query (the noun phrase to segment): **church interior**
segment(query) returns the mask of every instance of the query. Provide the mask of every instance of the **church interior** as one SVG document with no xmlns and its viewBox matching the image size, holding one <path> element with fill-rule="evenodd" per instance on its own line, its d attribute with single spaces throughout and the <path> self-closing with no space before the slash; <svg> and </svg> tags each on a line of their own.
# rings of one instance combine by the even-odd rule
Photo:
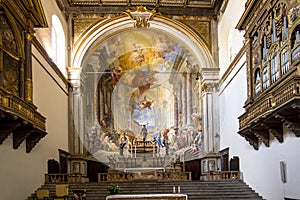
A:
<svg viewBox="0 0 300 200">
<path fill-rule="evenodd" d="M 0 199 L 6 200 L 67 199 L 107 200 L 144 199 L 184 200 L 217 199 L 235 199 L 300 200 L 299 148 L 300 142 L 300 0 L 148 0 L 0 0 L 1 13 L 0 38 L 0 180 L 1 190 Z"/>
</svg>

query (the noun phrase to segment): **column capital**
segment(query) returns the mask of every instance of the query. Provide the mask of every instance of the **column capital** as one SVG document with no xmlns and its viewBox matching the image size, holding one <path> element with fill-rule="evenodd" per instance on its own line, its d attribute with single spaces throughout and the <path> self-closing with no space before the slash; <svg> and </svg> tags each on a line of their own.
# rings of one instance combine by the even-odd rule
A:
<svg viewBox="0 0 300 200">
<path fill-rule="evenodd" d="M 212 82 L 210 81 L 217 82 L 219 81 L 219 74 L 220 68 L 202 68 L 200 72 L 201 77 L 202 81 L 206 82 L 207 81 Z"/>
<path fill-rule="evenodd" d="M 202 68 L 201 73 L 201 91 L 204 92 L 217 92 L 219 89 L 219 73 L 220 69 L 218 68 Z"/>
<path fill-rule="evenodd" d="M 219 90 L 219 84 L 214 82 L 203 82 L 202 84 L 201 91 L 204 92 L 218 92 Z"/>
<path fill-rule="evenodd" d="M 79 82 L 80 80 L 81 72 L 81 68 L 77 67 L 79 68 L 74 67 L 71 67 L 67 68 L 67 70 L 68 79 L 71 83 L 75 82 Z"/>
</svg>

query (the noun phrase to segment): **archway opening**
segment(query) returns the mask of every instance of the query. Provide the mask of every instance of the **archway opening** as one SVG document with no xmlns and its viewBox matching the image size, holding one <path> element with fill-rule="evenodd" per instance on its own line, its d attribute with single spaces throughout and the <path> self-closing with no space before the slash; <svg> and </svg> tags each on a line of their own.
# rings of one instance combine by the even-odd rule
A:
<svg viewBox="0 0 300 200">
<path fill-rule="evenodd" d="M 126 28 L 113 31 L 94 30 L 105 34 L 99 35 L 99 39 L 91 38 L 92 42 L 88 47 L 82 59 L 82 72 L 84 79 L 80 86 L 85 89 L 83 93 L 84 99 L 84 144 L 91 155 L 95 158 L 113 168 L 123 169 L 127 167 L 142 168 L 164 167 L 181 160 L 189 160 L 198 158 L 202 151 L 202 125 L 201 84 L 201 75 L 200 71 L 204 63 L 208 63 L 212 60 L 203 57 L 204 50 L 197 56 L 191 45 L 193 39 L 188 34 L 186 38 L 179 38 L 183 33 L 170 34 L 165 27 L 158 29 L 158 22 L 155 28 Z M 93 33 L 88 34 L 94 37 Z"/>
</svg>

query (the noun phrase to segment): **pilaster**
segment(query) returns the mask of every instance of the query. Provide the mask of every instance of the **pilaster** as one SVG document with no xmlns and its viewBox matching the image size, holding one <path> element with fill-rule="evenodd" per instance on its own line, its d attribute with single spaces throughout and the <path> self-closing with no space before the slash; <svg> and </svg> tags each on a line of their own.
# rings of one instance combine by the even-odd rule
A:
<svg viewBox="0 0 300 200">
<path fill-rule="evenodd" d="M 69 136 L 69 148 L 70 156 L 69 169 L 69 173 L 74 174 L 80 174 L 86 177 L 87 173 L 87 170 L 85 158 L 86 153 L 86 149 L 84 145 L 85 139 L 84 129 L 83 106 L 83 98 L 84 78 L 80 68 L 68 68 L 68 78 L 71 85 L 69 91 L 70 95 L 69 96 L 69 109 L 70 107 L 69 116 L 69 131 L 70 129 Z"/>
<path fill-rule="evenodd" d="M 217 152 L 219 149 L 219 126 L 218 128 L 219 120 L 218 95 L 218 89 L 219 69 L 213 68 L 203 68 L 201 73 L 202 77 L 201 92 L 202 96 L 203 114 L 203 149 L 205 153 L 212 152 Z"/>
</svg>

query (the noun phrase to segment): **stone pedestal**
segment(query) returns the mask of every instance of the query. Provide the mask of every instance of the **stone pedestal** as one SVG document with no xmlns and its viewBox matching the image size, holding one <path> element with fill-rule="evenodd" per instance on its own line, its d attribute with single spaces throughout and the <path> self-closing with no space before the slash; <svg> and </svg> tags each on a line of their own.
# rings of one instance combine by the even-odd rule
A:
<svg viewBox="0 0 300 200">
<path fill-rule="evenodd" d="M 209 153 L 201 159 L 201 173 L 200 180 L 206 180 L 208 175 L 211 174 L 213 174 L 220 171 L 221 167 L 221 160 L 220 156 L 216 153 L 211 152 Z"/>
</svg>

